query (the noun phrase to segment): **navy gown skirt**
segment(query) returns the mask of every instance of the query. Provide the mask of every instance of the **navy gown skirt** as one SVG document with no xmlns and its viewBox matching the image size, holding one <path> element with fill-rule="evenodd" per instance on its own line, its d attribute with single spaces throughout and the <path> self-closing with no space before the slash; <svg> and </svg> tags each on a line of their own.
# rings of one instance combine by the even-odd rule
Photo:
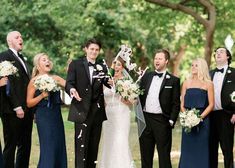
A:
<svg viewBox="0 0 235 168">
<path fill-rule="evenodd" d="M 61 113 L 61 105 L 60 92 L 58 91 L 56 92 L 51 92 L 49 97 L 48 98 L 43 100 L 37 105 L 36 110 L 36 123 L 39 137 L 40 147 L 40 157 L 38 165 L 38 168 L 67 168 L 67 159 L 65 141 L 65 137 L 63 121 Z M 38 92 L 36 92 L 36 94 L 41 94 Z"/>
<path fill-rule="evenodd" d="M 210 168 L 209 165 L 209 118 L 205 118 L 199 125 L 193 128 L 192 129 L 190 133 L 185 133 L 183 129 L 182 131 L 181 154 L 180 159 L 179 168 Z M 201 113 L 208 105 L 208 98 L 207 91 L 202 89 L 196 88 L 191 88 L 186 90 L 185 98 L 184 100 L 185 104 L 184 105 L 186 109 L 190 109 L 194 108 L 199 109 Z"/>
</svg>

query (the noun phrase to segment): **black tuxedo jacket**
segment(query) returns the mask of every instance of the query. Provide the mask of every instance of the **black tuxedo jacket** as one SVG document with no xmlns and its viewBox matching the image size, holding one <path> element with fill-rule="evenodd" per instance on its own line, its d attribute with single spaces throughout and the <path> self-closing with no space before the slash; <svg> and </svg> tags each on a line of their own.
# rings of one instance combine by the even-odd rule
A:
<svg viewBox="0 0 235 168">
<path fill-rule="evenodd" d="M 105 109 L 104 105 L 103 84 L 107 85 L 107 80 L 104 78 L 95 78 L 92 83 L 91 85 L 90 78 L 90 74 L 87 59 L 86 57 L 82 57 L 77 60 L 75 60 L 70 63 L 67 76 L 65 89 L 68 94 L 70 94 L 70 90 L 71 88 L 75 88 L 82 99 L 83 100 L 79 102 L 74 99 L 73 99 L 71 103 L 74 104 L 76 103 L 79 109 L 86 114 L 86 118 L 91 110 L 96 113 L 100 113 L 100 118 L 101 122 L 106 119 Z M 75 116 L 70 114 L 68 120 L 75 122 L 77 121 L 77 119 L 73 117 Z M 102 72 L 106 73 L 107 71 L 103 65 L 99 64 L 102 68 Z M 99 73 L 98 69 L 96 69 L 95 73 Z"/>
<path fill-rule="evenodd" d="M 224 78 L 221 93 L 221 98 L 222 108 L 227 112 L 231 114 L 235 114 L 235 103 L 232 102 L 230 96 L 233 91 L 235 91 L 235 69 L 231 67 L 228 67 Z M 215 73 L 215 69 L 211 71 L 210 74 L 213 81 L 213 79 Z"/>
<path fill-rule="evenodd" d="M 165 75 L 160 89 L 159 98 L 161 108 L 164 116 L 168 118 L 170 120 L 174 121 L 174 123 L 176 122 L 180 109 L 180 82 L 179 78 L 176 77 L 167 72 L 166 71 L 166 75 Z M 145 106 L 146 100 L 149 90 L 154 74 L 154 72 L 149 72 L 144 75 L 141 81 L 140 86 L 141 89 L 144 89 L 144 94 L 142 95 L 140 95 L 140 99 L 142 107 L 144 108 Z"/>
<path fill-rule="evenodd" d="M 27 74 L 23 66 L 19 60 L 13 52 L 9 49 L 8 50 L 0 54 L 0 62 L 5 61 L 10 61 L 18 70 L 18 74 L 9 76 L 8 78 L 10 82 L 10 93 L 8 97 L 6 94 L 6 86 L 0 88 L 0 95 L 1 109 L 1 113 L 15 113 L 15 111 L 13 111 L 13 109 L 20 106 L 25 110 L 27 109 L 26 105 L 27 87 L 28 84 L 30 79 L 30 75 L 28 74 L 30 72 L 25 61 L 23 60 L 26 66 L 27 70 Z"/>
</svg>

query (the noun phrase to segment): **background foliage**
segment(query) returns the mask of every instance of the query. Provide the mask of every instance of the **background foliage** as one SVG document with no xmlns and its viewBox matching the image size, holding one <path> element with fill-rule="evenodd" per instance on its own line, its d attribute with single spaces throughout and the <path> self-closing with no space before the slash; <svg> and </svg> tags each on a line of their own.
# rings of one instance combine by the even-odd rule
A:
<svg viewBox="0 0 235 168">
<path fill-rule="evenodd" d="M 143 0 L 97 0 L 95 1 L 86 0 L 2 0 L 0 8 L 0 51 L 6 50 L 6 36 L 9 31 L 13 30 L 17 30 L 22 33 L 24 41 L 24 53 L 32 67 L 32 60 L 33 56 L 40 52 L 45 52 L 51 57 L 54 63 L 54 72 L 65 77 L 66 73 L 67 61 L 83 55 L 82 46 L 87 39 L 93 37 L 97 37 L 103 42 L 103 48 L 101 57 L 105 57 L 108 62 L 115 56 L 121 44 L 125 43 L 132 47 L 133 51 L 133 59 L 142 66 L 152 66 L 152 58 L 156 49 L 163 48 L 168 48 L 171 52 L 173 57 L 183 45 L 187 46 L 184 55 L 180 61 L 180 75 L 184 76 L 189 69 L 191 60 L 196 57 L 203 56 L 203 44 L 205 39 L 203 27 L 196 22 L 193 18 L 185 14 L 158 6 L 147 2 Z M 230 33 L 235 39 L 235 14 L 233 11 L 235 4 L 234 0 L 212 0 L 216 7 L 217 16 L 216 23 L 216 30 L 214 36 L 214 48 L 223 45 L 225 37 Z M 197 6 L 192 1 L 191 5 L 197 9 Z M 173 2 L 181 2 L 178 0 L 169 0 Z M 214 67 L 214 61 L 211 66 Z"/>
</svg>

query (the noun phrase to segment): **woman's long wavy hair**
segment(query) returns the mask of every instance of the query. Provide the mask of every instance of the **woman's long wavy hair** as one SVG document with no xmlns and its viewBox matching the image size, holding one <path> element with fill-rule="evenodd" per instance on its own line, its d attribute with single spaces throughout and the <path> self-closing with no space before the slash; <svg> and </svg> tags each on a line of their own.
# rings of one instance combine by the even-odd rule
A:
<svg viewBox="0 0 235 168">
<path fill-rule="evenodd" d="M 33 63 L 34 66 L 32 72 L 32 77 L 34 77 L 38 75 L 39 73 L 38 66 L 39 68 L 39 61 L 42 56 L 44 56 L 48 57 L 48 55 L 44 53 L 41 53 L 37 54 L 34 56 Z M 51 69 L 53 66 L 53 65 L 51 61 L 50 62 Z"/>
<path fill-rule="evenodd" d="M 198 79 L 206 82 L 209 81 L 211 81 L 211 78 L 209 74 L 209 70 L 207 62 L 206 63 L 205 59 L 201 58 L 197 58 L 193 60 L 193 62 L 196 61 L 198 66 Z M 192 73 L 190 76 L 191 80 L 192 78 Z"/>
</svg>

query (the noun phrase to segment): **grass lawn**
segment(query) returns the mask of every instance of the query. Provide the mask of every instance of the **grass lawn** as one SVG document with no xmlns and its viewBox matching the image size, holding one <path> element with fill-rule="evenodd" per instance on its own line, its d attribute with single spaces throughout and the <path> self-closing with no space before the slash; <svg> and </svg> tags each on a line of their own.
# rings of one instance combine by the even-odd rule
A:
<svg viewBox="0 0 235 168">
<path fill-rule="evenodd" d="M 68 162 L 68 168 L 73 168 L 74 166 L 74 124 L 71 122 L 67 121 L 68 109 L 66 108 L 62 109 L 63 113 L 64 123 L 65 129 L 67 150 Z M 173 136 L 172 151 L 171 155 L 173 168 L 177 168 L 178 166 L 179 159 L 180 153 L 181 131 L 179 124 L 176 124 L 176 126 L 173 131 Z M 39 158 L 39 144 L 36 126 L 34 123 L 33 127 L 32 140 L 32 146 L 30 162 L 30 168 L 36 168 Z M 137 135 L 132 131 L 131 130 L 130 140 L 133 158 L 135 162 L 137 168 L 140 168 L 140 155 L 139 151 L 138 138 L 133 135 Z M 157 153 L 155 153 L 154 162 L 154 168 L 158 168 L 158 164 Z M 134 121 L 134 113 L 132 117 L 131 129 L 135 130 L 136 124 Z M 220 164 L 219 168 L 222 168 L 222 160 L 221 151 L 220 153 Z M 3 147 L 3 138 L 2 131 L 0 131 L 1 142 Z M 0 128 L 2 129 L 2 127 L 0 124 Z M 101 138 L 101 142 L 102 144 L 102 140 Z"/>
</svg>

